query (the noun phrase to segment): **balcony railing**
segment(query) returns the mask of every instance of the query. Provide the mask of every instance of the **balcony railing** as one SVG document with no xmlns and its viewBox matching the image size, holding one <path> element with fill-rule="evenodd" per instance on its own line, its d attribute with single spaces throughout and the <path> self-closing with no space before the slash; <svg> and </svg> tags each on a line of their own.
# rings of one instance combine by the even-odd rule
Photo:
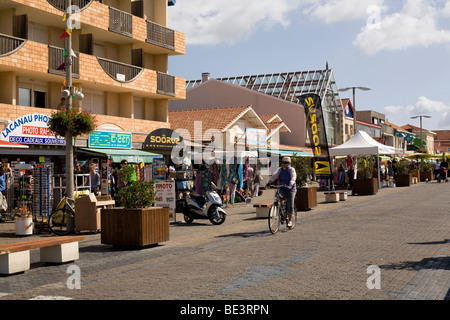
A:
<svg viewBox="0 0 450 320">
<path fill-rule="evenodd" d="M 171 96 L 175 96 L 175 77 L 164 73 L 158 72 L 157 73 L 157 93 Z"/>
<path fill-rule="evenodd" d="M 24 39 L 19 38 L 2 34 L 0 34 L 0 57 L 5 56 L 12 54 L 17 51 L 25 44 L 26 40 Z"/>
<path fill-rule="evenodd" d="M 144 68 L 134 66 L 119 62 L 97 57 L 99 63 L 105 72 L 113 79 L 119 82 L 125 83 L 133 81 L 140 75 Z"/>
<path fill-rule="evenodd" d="M 147 23 L 147 37 L 146 42 L 150 43 L 164 47 L 173 50 L 175 49 L 174 44 L 174 30 L 172 30 L 163 26 L 150 21 L 146 21 Z"/>
<path fill-rule="evenodd" d="M 132 22 L 132 15 L 126 12 L 110 7 L 109 8 L 109 31 L 115 32 L 124 35 L 131 37 L 133 37 Z"/>
<path fill-rule="evenodd" d="M 52 46 L 49 45 L 49 65 L 48 72 L 52 74 L 63 75 L 67 74 L 65 70 L 57 70 L 60 66 L 64 64 L 66 59 L 63 55 L 64 55 L 64 49 Z M 72 57 L 72 76 L 75 78 L 79 78 L 79 60 L 78 53 L 76 53 L 77 57 Z"/>
<path fill-rule="evenodd" d="M 47 0 L 47 2 L 57 9 L 62 11 L 66 11 L 66 0 Z M 90 5 L 90 3 L 94 0 L 72 0 L 72 6 L 78 7 L 80 10 L 80 11 L 86 8 L 86 7 Z"/>
</svg>

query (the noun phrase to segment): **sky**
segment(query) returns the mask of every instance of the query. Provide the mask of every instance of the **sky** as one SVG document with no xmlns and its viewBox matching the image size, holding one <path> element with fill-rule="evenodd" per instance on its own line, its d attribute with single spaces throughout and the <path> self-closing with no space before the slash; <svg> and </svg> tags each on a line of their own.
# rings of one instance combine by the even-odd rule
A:
<svg viewBox="0 0 450 320">
<path fill-rule="evenodd" d="M 175 6 L 168 7 L 168 27 L 186 34 L 186 55 L 169 57 L 169 73 L 190 80 L 201 79 L 202 72 L 209 72 L 212 78 L 326 69 L 326 62 L 334 71 L 338 87 L 369 87 L 370 91 L 356 91 L 355 110 L 373 110 L 385 114 L 387 120 L 399 126 L 410 124 L 419 127 L 420 121 L 411 117 L 421 115 L 432 116 L 423 120 L 423 128 L 430 130 L 450 130 L 450 0 L 177 0 Z M 351 91 L 341 93 L 341 99 L 348 98 L 353 99 Z"/>
</svg>

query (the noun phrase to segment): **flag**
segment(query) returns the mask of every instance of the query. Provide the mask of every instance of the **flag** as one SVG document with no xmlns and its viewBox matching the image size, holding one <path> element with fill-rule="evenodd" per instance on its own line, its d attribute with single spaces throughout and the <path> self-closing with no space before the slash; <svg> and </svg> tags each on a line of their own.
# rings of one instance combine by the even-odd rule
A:
<svg viewBox="0 0 450 320">
<path fill-rule="evenodd" d="M 66 70 L 66 64 L 64 63 L 58 67 L 57 70 L 59 71 Z"/>
<path fill-rule="evenodd" d="M 319 95 L 315 94 L 305 94 L 300 97 L 301 103 L 305 109 L 305 112 L 307 120 L 308 131 L 312 149 L 313 149 L 315 162 L 323 166 L 321 172 L 315 172 L 319 175 L 327 175 L 331 174 L 331 163 L 328 151 L 328 143 L 326 133 L 326 131 L 321 103 L 321 99 Z"/>
<path fill-rule="evenodd" d="M 61 21 L 66 21 L 66 13 L 64 13 L 63 20 Z"/>
<path fill-rule="evenodd" d="M 69 28 L 67 28 L 65 32 L 60 36 L 60 38 L 64 38 L 72 36 L 71 35 L 71 33 Z"/>
<path fill-rule="evenodd" d="M 73 50 L 72 48 L 71 50 L 71 56 L 76 58 L 77 56 Z"/>
</svg>

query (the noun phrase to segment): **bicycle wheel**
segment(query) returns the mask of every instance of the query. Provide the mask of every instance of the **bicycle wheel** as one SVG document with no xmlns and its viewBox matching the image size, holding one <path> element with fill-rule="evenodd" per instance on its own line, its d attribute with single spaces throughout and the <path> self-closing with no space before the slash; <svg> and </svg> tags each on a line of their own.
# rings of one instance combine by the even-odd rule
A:
<svg viewBox="0 0 450 320">
<path fill-rule="evenodd" d="M 51 231 L 55 234 L 61 236 L 69 234 L 73 232 L 75 228 L 75 213 L 69 208 L 61 208 L 63 209 L 58 209 L 52 212 L 48 220 L 48 224 Z"/>
<path fill-rule="evenodd" d="M 281 222 L 280 215 L 280 209 L 278 205 L 279 204 L 274 204 L 270 207 L 269 211 L 268 220 L 269 229 L 272 234 L 274 234 L 278 232 L 280 227 Z"/>
</svg>

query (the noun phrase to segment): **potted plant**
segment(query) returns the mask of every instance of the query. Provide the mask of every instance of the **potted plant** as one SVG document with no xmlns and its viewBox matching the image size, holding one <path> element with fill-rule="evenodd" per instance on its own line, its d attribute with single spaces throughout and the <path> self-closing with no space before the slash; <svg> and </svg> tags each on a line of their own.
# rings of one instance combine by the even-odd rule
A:
<svg viewBox="0 0 450 320">
<path fill-rule="evenodd" d="M 421 171 L 420 178 L 421 180 L 419 181 L 432 181 L 433 177 L 433 163 L 426 161 L 422 160 L 420 163 L 420 173 Z"/>
<path fill-rule="evenodd" d="M 358 178 L 353 180 L 352 194 L 363 195 L 375 195 L 378 191 L 379 186 L 378 185 L 378 179 L 373 177 L 374 173 L 374 166 L 375 162 L 374 157 L 361 157 L 358 163 Z"/>
<path fill-rule="evenodd" d="M 121 189 L 115 197 L 117 208 L 101 209 L 101 243 L 106 244 L 111 244 L 116 246 L 135 247 L 140 248 L 158 244 L 169 240 L 169 208 L 153 207 L 156 201 L 155 197 L 154 182 L 153 180 L 149 182 L 138 181 L 127 184 L 125 188 Z M 130 170 L 126 170 L 125 175 L 127 176 Z"/>
<path fill-rule="evenodd" d="M 296 183 L 297 187 L 297 191 L 295 199 L 295 203 L 298 210 L 304 211 L 309 210 L 317 206 L 317 187 L 307 186 L 307 181 L 313 171 L 312 167 L 310 165 L 310 158 L 302 157 L 298 157 L 295 153 L 291 161 L 291 165 L 296 171 L 297 176 Z"/>
<path fill-rule="evenodd" d="M 95 116 L 85 111 L 82 111 L 81 108 L 71 108 L 70 110 L 62 109 L 52 113 L 51 117 L 48 123 L 49 130 L 62 137 L 65 137 L 69 132 L 73 137 L 77 137 L 84 134 L 88 134 L 95 130 L 97 126 L 96 120 Z"/>
<path fill-rule="evenodd" d="M 408 160 L 404 159 L 400 159 L 400 160 L 393 163 L 393 164 L 395 171 L 394 178 L 396 186 L 410 186 L 412 183 L 412 176 L 410 172 L 409 171 L 410 162 Z"/>
<path fill-rule="evenodd" d="M 33 217 L 30 211 L 25 208 L 16 208 L 15 211 L 15 234 L 18 236 L 31 236 L 33 233 Z"/>
</svg>

